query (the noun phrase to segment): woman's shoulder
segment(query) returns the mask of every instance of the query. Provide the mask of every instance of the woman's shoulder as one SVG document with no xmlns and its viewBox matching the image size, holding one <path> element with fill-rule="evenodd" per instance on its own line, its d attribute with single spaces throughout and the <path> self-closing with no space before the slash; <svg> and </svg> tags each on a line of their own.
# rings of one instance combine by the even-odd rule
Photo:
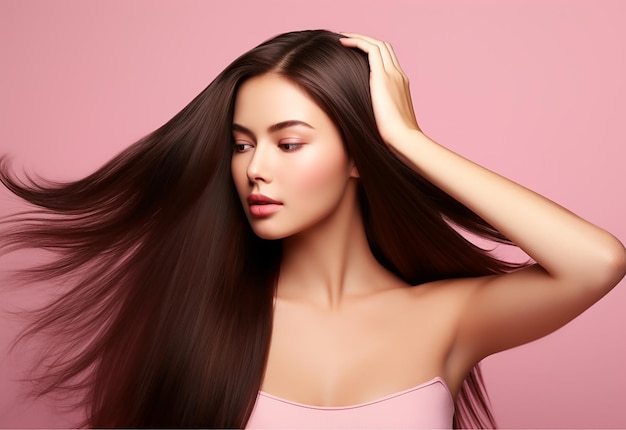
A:
<svg viewBox="0 0 626 430">
<path fill-rule="evenodd" d="M 459 278 L 455 279 L 438 280 L 417 285 L 407 285 L 403 287 L 393 288 L 383 292 L 378 298 L 376 307 L 391 318 L 395 319 L 400 318 L 415 330 L 421 331 L 454 332 L 462 313 L 472 294 L 485 279 L 479 278 Z"/>
<path fill-rule="evenodd" d="M 484 277 L 464 278 L 443 279 L 410 286 L 401 293 L 406 296 L 409 306 L 417 306 L 439 304 L 447 307 L 449 312 L 456 306 L 462 306 L 471 295 L 490 277 L 485 275 Z"/>
<path fill-rule="evenodd" d="M 453 336 L 473 295 L 488 278 L 481 277 L 479 278 L 458 278 L 433 281 L 390 291 L 390 311 L 401 315 L 405 315 L 411 326 L 441 333 L 448 333 Z"/>
</svg>

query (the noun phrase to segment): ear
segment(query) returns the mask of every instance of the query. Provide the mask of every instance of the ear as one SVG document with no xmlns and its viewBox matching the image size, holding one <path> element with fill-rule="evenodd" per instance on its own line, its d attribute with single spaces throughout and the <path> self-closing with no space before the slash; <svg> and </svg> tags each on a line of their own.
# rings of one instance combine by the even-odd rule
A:
<svg viewBox="0 0 626 430">
<path fill-rule="evenodd" d="M 355 162 L 351 162 L 352 167 L 351 168 L 350 173 L 350 177 L 353 178 L 360 178 L 359 172 L 358 171 L 354 163 Z"/>
</svg>

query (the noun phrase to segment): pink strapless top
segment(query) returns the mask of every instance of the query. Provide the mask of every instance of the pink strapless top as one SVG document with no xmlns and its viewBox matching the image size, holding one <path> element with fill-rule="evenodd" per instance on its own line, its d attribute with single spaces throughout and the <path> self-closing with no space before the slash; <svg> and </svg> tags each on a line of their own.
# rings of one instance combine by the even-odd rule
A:
<svg viewBox="0 0 626 430">
<path fill-rule="evenodd" d="M 407 390 L 386 396 L 380 399 L 352 406 L 326 407 L 306 405 L 290 401 L 262 392 L 258 395 L 255 407 L 246 428 L 251 429 L 278 428 L 314 428 L 318 429 L 357 428 L 365 429 L 382 428 L 451 428 L 454 411 L 454 403 L 451 393 L 442 378 L 436 377 L 429 381 Z"/>
</svg>

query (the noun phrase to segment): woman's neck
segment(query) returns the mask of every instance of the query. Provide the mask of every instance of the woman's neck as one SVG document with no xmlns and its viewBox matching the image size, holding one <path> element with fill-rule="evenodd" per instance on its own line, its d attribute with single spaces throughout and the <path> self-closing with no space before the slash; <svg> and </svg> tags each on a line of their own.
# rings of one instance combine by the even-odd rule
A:
<svg viewBox="0 0 626 430">
<path fill-rule="evenodd" d="M 368 243 L 355 192 L 350 198 L 345 198 L 338 209 L 327 219 L 309 230 L 283 240 L 283 254 L 277 291 L 278 298 L 305 300 L 313 304 L 331 309 L 338 309 L 347 298 L 365 295 L 399 286 L 402 282 L 378 263 L 372 253 Z"/>
</svg>

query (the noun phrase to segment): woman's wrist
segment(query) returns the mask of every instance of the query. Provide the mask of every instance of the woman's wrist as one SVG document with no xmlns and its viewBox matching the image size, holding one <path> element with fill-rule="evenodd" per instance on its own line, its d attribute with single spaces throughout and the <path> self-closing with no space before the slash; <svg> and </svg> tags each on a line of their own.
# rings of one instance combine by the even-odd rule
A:
<svg viewBox="0 0 626 430">
<path fill-rule="evenodd" d="M 389 148 L 404 162 L 415 168 L 419 168 L 420 154 L 423 154 L 425 149 L 430 145 L 439 145 L 418 129 L 406 129 L 396 135 L 393 140 L 388 143 Z"/>
</svg>

